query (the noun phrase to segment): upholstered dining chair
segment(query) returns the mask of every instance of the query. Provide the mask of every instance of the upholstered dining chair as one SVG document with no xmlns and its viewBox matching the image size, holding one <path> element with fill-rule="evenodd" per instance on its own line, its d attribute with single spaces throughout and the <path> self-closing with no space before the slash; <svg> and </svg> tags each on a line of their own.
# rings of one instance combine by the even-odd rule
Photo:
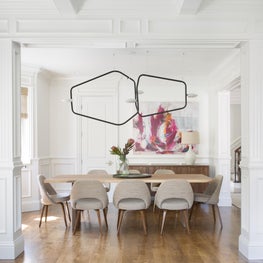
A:
<svg viewBox="0 0 263 263">
<path fill-rule="evenodd" d="M 159 187 L 155 196 L 155 203 L 158 208 L 163 211 L 162 215 L 161 234 L 162 236 L 164 227 L 167 211 L 171 210 L 174 211 L 183 213 L 186 228 L 189 234 L 190 230 L 189 229 L 188 210 L 192 207 L 194 195 L 190 183 L 183 179 L 175 179 L 163 182 Z"/>
<path fill-rule="evenodd" d="M 174 174 L 176 173 L 172 170 L 168 169 L 158 169 L 153 173 L 156 174 L 163 174 L 165 175 Z M 157 192 L 158 188 L 160 185 L 160 183 L 151 183 L 150 186 L 151 191 L 153 192 Z M 153 211 L 155 211 L 155 200 L 153 206 Z"/>
<path fill-rule="evenodd" d="M 95 210 L 97 214 L 99 224 L 100 232 L 102 232 L 100 212 L 101 208 L 103 210 L 104 218 L 106 226 L 106 229 L 108 229 L 107 214 L 108 207 L 108 203 L 109 203 L 107 194 L 105 189 L 102 183 L 98 181 L 94 180 L 79 180 L 74 183 L 71 192 L 71 203 L 72 209 L 74 209 L 76 213 L 76 217 L 75 222 L 73 228 L 73 233 L 75 235 L 78 224 L 80 220 L 80 215 L 81 211 L 88 210 Z"/>
<path fill-rule="evenodd" d="M 189 219 L 190 221 L 195 206 L 199 203 L 210 205 L 212 206 L 214 222 L 216 222 L 216 218 L 215 211 L 216 209 L 218 215 L 221 227 L 222 229 L 223 227 L 223 226 L 219 208 L 218 206 L 219 198 L 220 193 L 223 180 L 223 176 L 222 175 L 218 175 L 214 177 L 214 178 L 208 185 L 204 192 L 202 193 L 195 193 L 194 196 L 194 204 L 190 212 Z"/>
<path fill-rule="evenodd" d="M 104 175 L 108 175 L 108 172 L 106 170 L 100 169 L 91 169 L 93 170 L 89 170 L 87 174 L 90 175 L 100 175 L 98 174 Z M 107 192 L 111 191 L 110 190 L 111 184 L 109 183 L 103 183 L 104 186 Z"/>
<path fill-rule="evenodd" d="M 66 216 L 65 209 L 64 205 L 66 205 L 68 213 L 69 221 L 71 221 L 70 210 L 69 212 L 68 202 L 70 199 L 70 194 L 68 193 L 57 193 L 50 183 L 45 183 L 46 176 L 40 175 L 38 177 L 38 182 L 40 193 L 42 206 L 40 219 L 39 226 L 40 227 L 41 227 L 43 215 L 45 211 L 45 222 L 47 221 L 48 209 L 49 205 L 57 205 L 57 204 L 61 205 L 64 217 L 65 226 L 67 227 L 67 221 Z"/>
<path fill-rule="evenodd" d="M 146 184 L 143 181 L 128 179 L 119 183 L 116 187 L 114 192 L 113 199 L 114 206 L 118 209 L 117 230 L 117 234 L 119 234 L 123 218 L 124 212 L 128 210 L 131 211 L 140 211 L 141 216 L 144 230 L 144 233 L 147 234 L 147 228 L 145 211 L 148 209 L 151 203 L 151 197 L 150 192 Z"/>
</svg>

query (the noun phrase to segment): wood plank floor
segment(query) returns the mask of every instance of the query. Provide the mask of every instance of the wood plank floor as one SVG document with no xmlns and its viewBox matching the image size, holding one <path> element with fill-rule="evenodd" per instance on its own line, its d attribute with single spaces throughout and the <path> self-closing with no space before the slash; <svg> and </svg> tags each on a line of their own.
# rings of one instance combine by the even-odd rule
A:
<svg viewBox="0 0 263 263">
<path fill-rule="evenodd" d="M 71 226 L 66 229 L 63 221 L 62 212 L 60 207 L 54 207 L 49 210 L 50 219 L 47 223 L 43 223 L 41 228 L 38 227 L 39 219 L 39 211 L 23 213 L 22 218 L 24 229 L 23 231 L 25 240 L 25 251 L 15 260 L 4 261 L 0 259 L 0 262 L 28 262 L 32 263 L 37 262 L 57 263 L 78 262 L 104 263 L 113 262 L 119 263 L 156 262 L 205 263 L 248 262 L 238 251 L 238 239 L 240 232 L 240 209 L 236 207 L 220 207 L 224 228 L 220 231 L 219 223 L 214 226 L 212 212 L 207 206 L 202 205 L 194 212 L 191 222 L 191 232 L 189 235 L 179 220 L 175 220 L 174 214 L 170 213 L 167 218 L 163 236 L 159 235 L 158 222 L 158 212 L 152 213 L 152 206 L 147 212 L 148 234 L 144 236 L 141 220 L 139 213 L 127 212 L 125 215 L 122 228 L 119 237 L 116 234 L 117 209 L 110 203 L 108 215 L 109 228 L 107 232 L 103 227 L 103 233 L 100 235 L 96 212 L 90 211 L 90 218 L 85 214 L 85 221 L 82 217 L 81 228 L 73 237 Z"/>
</svg>

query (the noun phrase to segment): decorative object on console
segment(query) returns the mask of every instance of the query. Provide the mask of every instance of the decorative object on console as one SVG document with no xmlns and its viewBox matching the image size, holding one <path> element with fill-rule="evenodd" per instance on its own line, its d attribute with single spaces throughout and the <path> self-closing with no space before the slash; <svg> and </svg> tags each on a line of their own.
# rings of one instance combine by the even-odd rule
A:
<svg viewBox="0 0 263 263">
<path fill-rule="evenodd" d="M 193 151 L 192 146 L 196 144 L 199 144 L 199 133 L 196 131 L 185 131 L 183 132 L 182 133 L 182 138 L 181 143 L 184 144 L 188 145 L 188 149 L 189 148 L 185 155 L 185 163 L 189 165 L 191 165 L 195 164 L 196 156 L 195 152 Z"/>
<path fill-rule="evenodd" d="M 128 163 L 127 156 L 134 146 L 135 141 L 133 140 L 135 139 L 130 138 L 125 145 L 123 149 L 122 149 L 118 146 L 119 147 L 113 146 L 112 145 L 111 149 L 110 153 L 114 155 L 118 155 L 119 157 L 119 168 L 117 172 L 119 174 L 129 174 L 129 167 Z"/>
</svg>

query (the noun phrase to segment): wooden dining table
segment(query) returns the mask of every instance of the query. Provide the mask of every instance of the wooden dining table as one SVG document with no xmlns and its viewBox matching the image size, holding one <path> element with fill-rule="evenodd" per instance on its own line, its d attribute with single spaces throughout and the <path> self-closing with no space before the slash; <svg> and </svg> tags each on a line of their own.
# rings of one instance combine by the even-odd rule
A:
<svg viewBox="0 0 263 263">
<path fill-rule="evenodd" d="M 191 183 L 199 184 L 200 183 L 209 183 L 212 179 L 212 178 L 202 174 L 154 174 L 150 175 L 146 174 L 132 174 L 132 176 L 126 175 L 114 175 L 110 174 L 106 175 L 98 174 L 94 175 L 88 174 L 64 174 L 48 178 L 46 178 L 45 182 L 50 183 L 73 183 L 78 180 L 97 180 L 103 183 L 118 183 L 125 179 L 128 180 L 141 180 L 147 183 L 160 183 L 164 182 L 168 180 L 179 179 L 184 179 Z"/>
</svg>

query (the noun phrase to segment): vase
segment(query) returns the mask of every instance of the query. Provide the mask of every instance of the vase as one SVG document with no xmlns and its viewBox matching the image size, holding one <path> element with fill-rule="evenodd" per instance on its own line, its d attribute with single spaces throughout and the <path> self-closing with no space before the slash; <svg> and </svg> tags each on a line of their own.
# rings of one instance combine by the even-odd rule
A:
<svg viewBox="0 0 263 263">
<path fill-rule="evenodd" d="M 129 174 L 129 167 L 128 158 L 127 160 L 126 156 L 120 156 L 119 161 L 119 168 L 117 172 L 119 174 L 125 174 L 123 175 Z"/>
</svg>

